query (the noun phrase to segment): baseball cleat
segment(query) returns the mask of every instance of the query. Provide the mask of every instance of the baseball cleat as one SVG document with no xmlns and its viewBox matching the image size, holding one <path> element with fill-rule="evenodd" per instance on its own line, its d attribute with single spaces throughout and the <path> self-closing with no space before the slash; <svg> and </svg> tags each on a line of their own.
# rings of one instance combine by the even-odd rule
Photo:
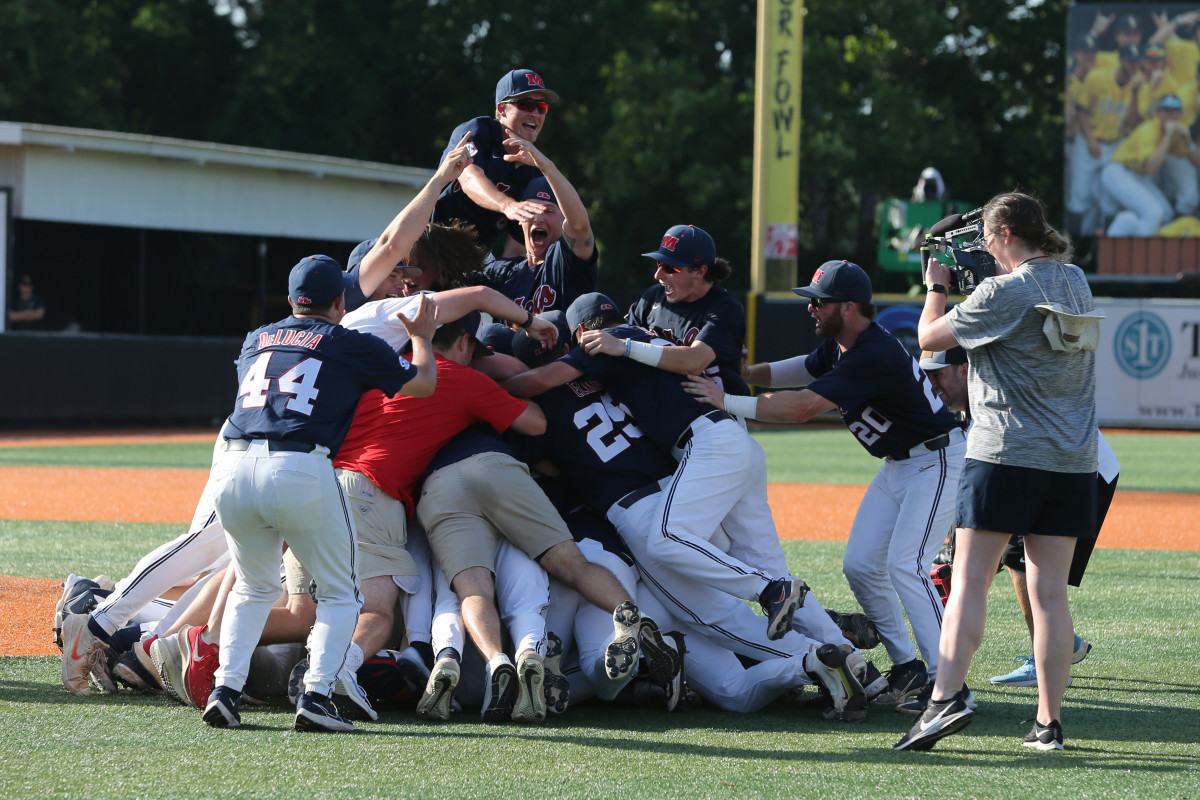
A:
<svg viewBox="0 0 1200 800">
<path fill-rule="evenodd" d="M 856 648 L 862 650 L 872 649 L 880 644 L 878 631 L 874 623 L 863 613 L 841 613 L 831 610 L 825 609 L 832 620 L 841 630 L 846 639 Z"/>
<path fill-rule="evenodd" d="M 974 712 L 968 708 L 961 691 L 945 701 L 931 701 L 912 728 L 892 748 L 898 750 L 914 750 L 925 751 L 930 750 L 937 741 L 966 727 L 972 721 Z"/>
<path fill-rule="evenodd" d="M 804 668 L 810 679 L 828 695 L 832 705 L 822 714 L 828 719 L 839 718 L 848 722 L 859 722 L 867 717 L 867 700 L 861 685 L 847 664 L 846 656 L 836 644 L 825 644 L 818 647 L 814 645 L 804 657 Z"/>
<path fill-rule="evenodd" d="M 217 686 L 212 692 L 205 706 L 202 719 L 208 726 L 220 728 L 232 728 L 240 726 L 240 719 L 241 693 L 224 686 Z"/>
<path fill-rule="evenodd" d="M 115 588 L 115 583 L 106 574 L 90 580 L 71 573 L 62 584 L 63 591 L 56 605 L 53 626 L 55 643 L 59 650 L 63 649 L 62 627 L 64 618 L 70 614 L 89 614 L 99 604 L 93 592 L 99 591 L 106 592 Z"/>
<path fill-rule="evenodd" d="M 181 704 L 199 707 L 198 701 L 195 702 L 187 696 L 183 675 L 184 668 L 189 658 L 187 634 L 193 626 L 185 624 L 177 633 L 164 637 L 159 637 L 150 644 L 150 656 L 165 693 Z"/>
<path fill-rule="evenodd" d="M 866 660 L 859 650 L 855 650 L 847 654 L 847 664 L 862 686 L 868 701 L 873 700 L 888 688 L 888 683 L 873 662 Z"/>
<path fill-rule="evenodd" d="M 314 692 L 304 692 L 298 701 L 294 729 L 301 732 L 348 732 L 354 730 L 353 723 L 340 714 L 330 697 Z"/>
<path fill-rule="evenodd" d="M 1062 726 L 1058 720 L 1053 720 L 1045 727 L 1035 720 L 1032 730 L 1026 736 L 1022 746 L 1033 748 L 1041 751 L 1064 750 Z"/>
<path fill-rule="evenodd" d="M 449 656 L 444 656 L 437 661 L 430 675 L 422 697 L 418 703 L 416 710 L 417 716 L 426 719 L 446 720 L 450 718 L 452 697 L 460 677 L 460 666 L 457 660 Z"/>
<path fill-rule="evenodd" d="M 643 616 L 639 625 L 640 646 L 648 677 L 656 684 L 665 688 L 676 680 L 682 668 L 683 660 L 681 653 L 672 642 L 666 641 L 656 623 L 648 617 Z"/>
<path fill-rule="evenodd" d="M 516 667 L 518 682 L 518 696 L 510 718 L 515 722 L 528 723 L 545 721 L 547 706 L 544 689 L 545 669 L 543 658 L 533 650 L 526 649 L 518 657 Z"/>
<path fill-rule="evenodd" d="M 640 628 L 641 616 L 638 607 L 631 601 L 625 601 L 613 611 L 614 629 L 614 638 L 606 648 L 605 657 L 606 674 L 612 680 L 622 680 L 628 677 L 636 667 L 640 650 Z"/>
<path fill-rule="evenodd" d="M 183 694 L 195 705 L 202 699 L 211 696 L 214 684 L 214 676 L 219 664 L 219 646 L 204 641 L 201 635 L 207 629 L 207 625 L 187 629 L 185 638 L 187 643 L 186 658 L 181 671 L 184 690 Z"/>
<path fill-rule="evenodd" d="M 113 676 L 119 683 L 133 689 L 144 692 L 161 695 L 163 691 L 149 655 L 145 651 L 139 644 L 122 655 L 113 669 Z"/>
<path fill-rule="evenodd" d="M 106 668 L 100 663 L 104 658 L 104 651 L 108 646 L 89 629 L 90 614 L 68 614 L 64 617 L 62 630 L 64 645 L 62 656 L 62 679 L 64 688 L 74 695 L 83 696 L 90 694 L 88 677 L 94 667 L 102 671 Z"/>
<path fill-rule="evenodd" d="M 309 667 L 309 661 L 306 656 L 295 664 L 289 675 L 287 693 L 289 700 L 293 706 L 297 705 L 301 696 L 304 694 L 304 679 Z"/>
<path fill-rule="evenodd" d="M 355 674 L 343 666 L 334 682 L 332 699 L 339 711 L 343 712 L 343 716 L 353 719 L 368 719 L 372 721 L 378 721 L 378 715 L 371 705 L 366 693 L 358 683 Z"/>
<path fill-rule="evenodd" d="M 676 631 L 669 631 L 664 637 L 667 646 L 675 650 L 679 658 L 679 669 L 673 676 L 671 681 L 666 686 L 667 703 L 666 710 L 669 712 L 677 710 L 685 696 L 686 684 L 686 654 L 685 637 L 683 633 Z"/>
<path fill-rule="evenodd" d="M 802 579 L 777 579 L 769 583 L 760 596 L 759 601 L 767 617 L 767 635 L 770 640 L 781 639 L 791 627 L 793 615 L 797 609 L 801 608 L 809 588 Z"/>
<path fill-rule="evenodd" d="M 546 654 L 544 660 L 544 680 L 543 684 L 548 713 L 559 714 L 564 713 L 569 703 L 570 688 L 569 681 L 561 670 L 561 663 L 563 652 L 563 644 L 557 635 L 551 632 L 547 632 Z"/>
<path fill-rule="evenodd" d="M 895 665 L 887 672 L 888 689 L 877 696 L 873 702 L 883 705 L 897 705 L 920 692 L 930 682 L 925 664 L 919 659 L 912 659 L 911 661 Z"/>
<path fill-rule="evenodd" d="M 1093 646 L 1078 635 L 1074 635 L 1074 643 L 1071 661 L 1071 665 L 1079 663 L 1086 658 Z"/>
<path fill-rule="evenodd" d="M 481 718 L 486 722 L 511 722 L 514 707 L 518 697 L 518 676 L 515 668 L 511 663 L 505 662 L 497 665 L 488 676 L 481 713 Z"/>
</svg>

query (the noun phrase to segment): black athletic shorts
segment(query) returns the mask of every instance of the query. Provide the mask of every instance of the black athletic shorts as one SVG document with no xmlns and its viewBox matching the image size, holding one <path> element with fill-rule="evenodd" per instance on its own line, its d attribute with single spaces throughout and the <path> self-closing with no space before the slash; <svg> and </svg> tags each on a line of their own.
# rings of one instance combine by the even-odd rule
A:
<svg viewBox="0 0 1200 800">
<path fill-rule="evenodd" d="M 957 499 L 958 527 L 1019 535 L 1028 534 L 1067 536 L 1093 540 L 1096 535 L 1096 473 L 1061 473 L 1024 467 L 995 464 L 968 458 L 961 477 Z"/>
</svg>

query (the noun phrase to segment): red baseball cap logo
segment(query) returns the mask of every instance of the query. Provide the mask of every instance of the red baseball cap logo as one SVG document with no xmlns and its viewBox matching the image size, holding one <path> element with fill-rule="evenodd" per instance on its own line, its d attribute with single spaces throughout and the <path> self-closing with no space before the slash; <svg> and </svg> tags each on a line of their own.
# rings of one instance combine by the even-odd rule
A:
<svg viewBox="0 0 1200 800">
<path fill-rule="evenodd" d="M 545 88 L 543 80 L 538 74 L 530 72 L 531 73 L 527 73 L 527 79 L 530 86 L 535 86 L 543 89 Z"/>
<path fill-rule="evenodd" d="M 536 196 L 540 199 L 551 201 L 553 199 L 549 193 L 542 191 L 538 191 Z"/>
<path fill-rule="evenodd" d="M 814 274 L 812 281 L 813 284 L 819 283 L 823 275 L 823 269 L 818 268 Z"/>
<path fill-rule="evenodd" d="M 669 251 L 674 252 L 680 238 L 668 235 L 664 235 L 662 242 L 660 246 Z"/>
</svg>

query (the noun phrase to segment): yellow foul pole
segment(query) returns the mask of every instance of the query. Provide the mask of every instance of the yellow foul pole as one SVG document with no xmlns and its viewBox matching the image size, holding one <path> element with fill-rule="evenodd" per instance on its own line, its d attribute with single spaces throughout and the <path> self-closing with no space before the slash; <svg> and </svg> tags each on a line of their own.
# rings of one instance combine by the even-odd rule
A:
<svg viewBox="0 0 1200 800">
<path fill-rule="evenodd" d="M 764 293 L 788 290 L 796 285 L 797 265 L 797 237 L 803 16 L 805 12 L 803 0 L 758 0 L 755 97 L 755 130 L 752 229 L 752 280 L 747 306 L 747 342 L 753 361 L 755 348 L 758 300 Z"/>
</svg>

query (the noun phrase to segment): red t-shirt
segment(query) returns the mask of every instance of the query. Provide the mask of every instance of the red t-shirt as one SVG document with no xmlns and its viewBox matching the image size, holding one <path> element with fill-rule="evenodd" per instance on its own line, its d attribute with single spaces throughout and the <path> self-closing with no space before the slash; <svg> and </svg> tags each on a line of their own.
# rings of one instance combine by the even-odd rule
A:
<svg viewBox="0 0 1200 800">
<path fill-rule="evenodd" d="M 362 396 L 345 441 L 333 463 L 335 467 L 363 473 L 390 495 L 403 502 L 410 516 L 415 506 L 412 496 L 419 478 L 441 447 L 465 428 L 480 422 L 490 424 L 498 433 L 506 430 L 528 406 L 527 401 L 512 397 L 487 375 L 437 355 L 437 381 L 435 393 L 426 399 L 399 395 L 388 399 L 381 391 L 373 390 Z"/>
</svg>

